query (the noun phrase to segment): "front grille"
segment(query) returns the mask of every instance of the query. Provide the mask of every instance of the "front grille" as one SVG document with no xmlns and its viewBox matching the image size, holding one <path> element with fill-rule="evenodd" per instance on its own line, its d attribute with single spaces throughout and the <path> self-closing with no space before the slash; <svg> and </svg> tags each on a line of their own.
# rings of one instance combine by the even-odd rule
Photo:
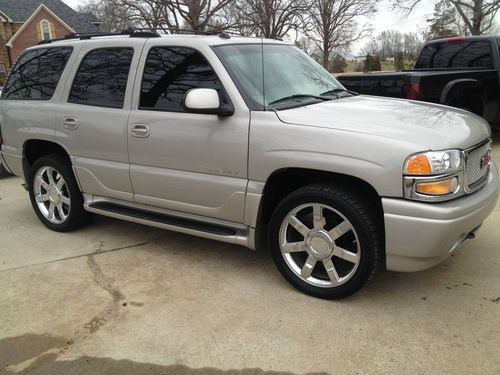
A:
<svg viewBox="0 0 500 375">
<path fill-rule="evenodd" d="M 466 152 L 466 164 L 467 186 L 470 189 L 475 189 L 480 187 L 482 180 L 484 180 L 489 170 L 489 166 L 484 168 L 482 165 L 483 157 L 487 155 L 490 149 L 490 144 L 487 142 L 473 149 Z"/>
</svg>

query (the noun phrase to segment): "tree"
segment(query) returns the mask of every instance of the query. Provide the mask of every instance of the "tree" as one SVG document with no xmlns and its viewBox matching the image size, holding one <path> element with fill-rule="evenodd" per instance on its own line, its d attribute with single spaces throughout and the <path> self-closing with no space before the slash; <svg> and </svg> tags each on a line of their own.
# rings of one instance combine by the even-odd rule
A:
<svg viewBox="0 0 500 375">
<path fill-rule="evenodd" d="M 375 55 L 380 53 L 380 46 L 376 39 L 374 38 L 373 38 L 362 48 L 362 52 L 366 55 L 367 54 Z"/>
<path fill-rule="evenodd" d="M 230 5 L 226 11 L 226 17 L 231 25 L 231 29 L 235 29 L 244 35 L 255 35 L 267 38 L 277 38 L 282 37 L 292 30 L 296 30 L 303 27 L 304 23 L 304 15 L 307 9 L 307 4 L 306 0 L 228 0 Z"/>
<path fill-rule="evenodd" d="M 186 24 L 187 28 L 197 31 L 203 31 L 208 28 L 222 31 L 227 26 L 216 17 L 224 8 L 233 2 L 233 0 L 161 0 L 158 2 L 164 2 L 171 11 L 171 15 L 178 16 Z"/>
<path fill-rule="evenodd" d="M 434 12 L 432 18 L 427 19 L 427 23 L 429 24 L 429 28 L 424 34 L 425 39 L 429 40 L 436 39 L 452 37 L 458 35 L 458 31 L 456 25 L 457 20 L 456 17 L 456 9 L 446 1 L 440 1 L 435 4 Z"/>
<path fill-rule="evenodd" d="M 78 6 L 78 12 L 85 13 L 90 13 L 97 17 L 98 20 L 102 23 L 99 28 L 102 31 L 119 31 L 124 30 L 133 25 L 130 19 L 131 16 L 126 8 L 120 7 L 116 7 L 108 0 L 89 0 L 88 2 Z"/>
<path fill-rule="evenodd" d="M 365 45 L 362 50 L 366 54 L 377 55 L 384 60 L 394 57 L 395 53 L 399 51 L 403 51 L 405 59 L 411 60 L 415 60 L 423 44 L 422 40 L 417 33 L 413 32 L 402 34 L 400 32 L 393 30 L 387 30 L 380 33 Z"/>
<path fill-rule="evenodd" d="M 346 60 L 339 54 L 335 54 L 334 58 L 332 59 L 331 66 L 331 72 L 336 73 L 343 73 L 345 68 L 347 65 Z"/>
<path fill-rule="evenodd" d="M 127 15 L 125 19 L 130 25 L 138 27 L 145 27 L 155 31 L 157 30 L 172 29 L 178 29 L 179 27 L 178 17 L 173 12 L 171 3 L 163 0 L 105 0 L 113 10 L 115 12 L 121 12 Z"/>
<path fill-rule="evenodd" d="M 500 8 L 500 1 L 496 0 L 447 0 L 448 3 L 455 7 L 458 14 L 466 26 L 471 35 L 480 35 L 485 33 L 495 27 L 495 18 Z M 404 11 L 408 15 L 419 5 L 422 0 L 393 0 L 394 6 Z"/>
<path fill-rule="evenodd" d="M 311 39 L 315 42 L 322 55 L 322 63 L 325 68 L 328 67 L 331 54 L 334 49 L 344 49 L 348 48 L 350 44 L 365 37 L 370 29 L 367 25 L 359 27 L 356 21 L 358 16 L 369 16 L 376 12 L 375 4 L 375 0 L 311 0 L 309 9 L 310 35 Z"/>
<path fill-rule="evenodd" d="M 305 36 L 303 36 L 295 41 L 295 45 L 299 48 L 305 53 L 310 56 L 313 54 L 315 47 L 314 42 L 309 38 Z"/>
<path fill-rule="evenodd" d="M 399 51 L 395 53 L 394 58 L 394 62 L 395 70 L 400 71 L 404 69 L 404 53 L 401 51 Z"/>
</svg>

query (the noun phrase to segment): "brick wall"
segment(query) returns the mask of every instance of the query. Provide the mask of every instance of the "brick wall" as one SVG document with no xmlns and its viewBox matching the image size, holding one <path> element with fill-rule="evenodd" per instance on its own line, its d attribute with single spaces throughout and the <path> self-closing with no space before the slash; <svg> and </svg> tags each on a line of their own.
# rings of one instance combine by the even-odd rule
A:
<svg viewBox="0 0 500 375">
<path fill-rule="evenodd" d="M 72 32 L 70 29 L 66 28 L 63 24 L 44 9 L 42 8 L 18 36 L 14 41 L 11 50 L 12 61 L 14 62 L 24 49 L 35 45 L 42 40 L 43 36 L 39 36 L 40 22 L 44 19 L 53 25 L 51 28 L 53 33 L 52 38 L 58 38 L 63 37 Z"/>
<path fill-rule="evenodd" d="M 8 54 L 8 49 L 4 46 L 21 27 L 23 23 L 0 22 L 0 63 L 4 66 L 7 73 L 11 66 L 10 65 Z M 0 73 L 0 86 L 3 85 L 5 78 L 6 74 Z"/>
</svg>

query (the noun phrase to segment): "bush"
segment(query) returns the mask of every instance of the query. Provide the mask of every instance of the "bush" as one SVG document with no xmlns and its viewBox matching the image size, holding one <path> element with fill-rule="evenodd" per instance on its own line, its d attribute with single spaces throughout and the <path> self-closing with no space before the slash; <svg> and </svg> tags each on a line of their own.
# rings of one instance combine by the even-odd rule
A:
<svg viewBox="0 0 500 375">
<path fill-rule="evenodd" d="M 365 58 L 363 69 L 364 72 L 368 72 L 372 70 L 372 56 L 369 54 L 367 54 Z"/>
<path fill-rule="evenodd" d="M 376 55 L 372 57 L 372 63 L 371 70 L 374 71 L 381 71 L 382 69 L 381 64 L 381 60 L 379 56 L 377 55 Z"/>
<path fill-rule="evenodd" d="M 330 67 L 331 71 L 334 73 L 343 73 L 345 68 L 347 67 L 347 64 L 345 60 L 342 56 L 338 55 L 335 55 L 335 56 L 331 62 Z"/>
<path fill-rule="evenodd" d="M 404 60 L 404 53 L 401 51 L 398 52 L 397 51 L 394 57 L 394 62 L 395 70 L 399 71 L 405 69 Z"/>
</svg>

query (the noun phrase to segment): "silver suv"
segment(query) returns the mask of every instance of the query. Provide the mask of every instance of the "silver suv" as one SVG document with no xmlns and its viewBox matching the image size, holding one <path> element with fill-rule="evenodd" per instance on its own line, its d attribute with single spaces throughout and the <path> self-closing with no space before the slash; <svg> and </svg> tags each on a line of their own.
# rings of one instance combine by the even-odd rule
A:
<svg viewBox="0 0 500 375">
<path fill-rule="evenodd" d="M 490 127 L 483 119 L 466 111 L 412 101 L 363 96 L 348 91 L 325 70 L 294 46 L 281 41 L 216 35 L 158 35 L 144 32 L 113 36 L 83 36 L 46 43 L 26 50 L 13 68 L 1 98 L 2 163 L 15 174 L 24 177 L 36 215 L 49 229 L 66 232 L 87 223 L 93 213 L 241 245 L 254 249 L 268 245 L 278 269 L 292 285 L 306 293 L 323 298 L 342 298 L 359 290 L 381 265 L 396 271 L 415 271 L 430 268 L 448 257 L 465 239 L 470 238 L 495 207 L 499 186 L 498 172 L 491 161 Z"/>
</svg>

